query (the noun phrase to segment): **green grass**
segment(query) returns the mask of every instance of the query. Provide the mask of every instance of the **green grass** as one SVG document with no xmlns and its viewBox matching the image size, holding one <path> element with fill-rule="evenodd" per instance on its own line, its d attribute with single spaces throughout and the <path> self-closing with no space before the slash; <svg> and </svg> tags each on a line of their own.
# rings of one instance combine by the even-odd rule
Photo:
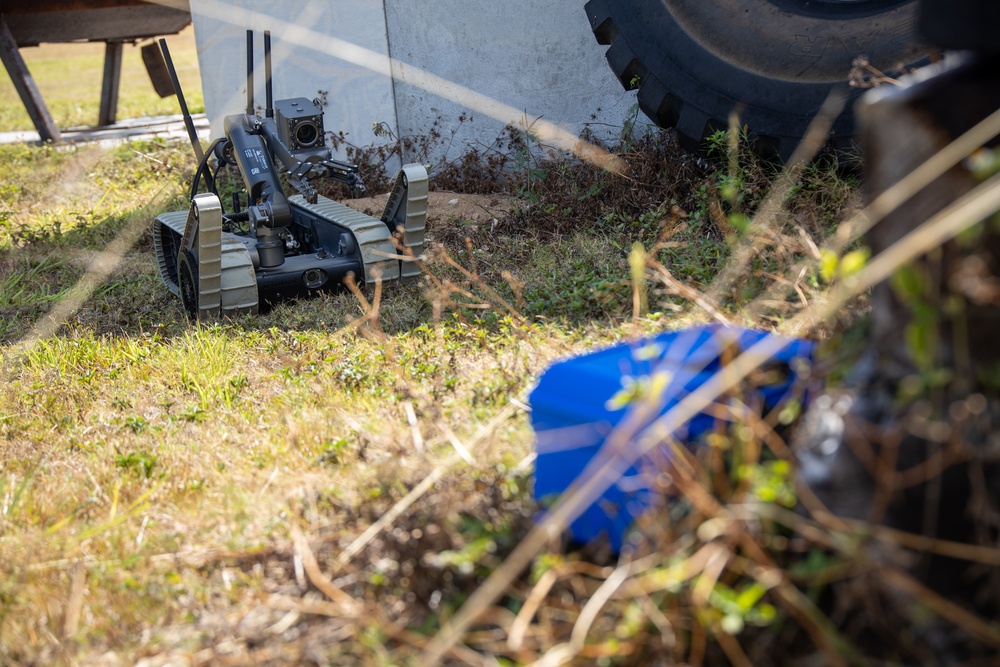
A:
<svg viewBox="0 0 1000 667">
<path fill-rule="evenodd" d="M 82 661 L 108 647 L 130 660 L 160 648 L 199 647 L 196 635 L 170 639 L 171 627 L 185 618 L 206 620 L 203 601 L 221 594 L 219 611 L 240 609 L 270 586 L 274 572 L 254 573 L 249 561 L 268 557 L 287 539 L 290 521 L 300 522 L 308 532 L 342 540 L 388 506 L 453 451 L 449 436 L 469 443 L 481 424 L 512 405 L 547 360 L 593 341 L 621 336 L 615 325 L 588 330 L 515 321 L 508 314 L 449 311 L 437 322 L 423 288 L 394 286 L 385 293 L 379 330 L 350 326 L 363 311 L 347 292 L 283 306 L 265 314 L 215 326 L 192 327 L 157 278 L 147 233 L 57 334 L 21 348 L 19 339 L 83 274 L 90 260 L 134 220 L 147 221 L 160 211 L 179 206 L 182 183 L 191 166 L 185 146 L 151 142 L 108 150 L 5 147 L 0 158 L 11 177 L 0 244 L 0 314 L 5 391 L 0 399 L 0 574 L 3 578 L 0 651 L 7 662 L 54 658 L 43 627 L 65 622 L 69 601 L 65 560 L 84 563 L 86 583 L 82 620 L 67 638 Z M 531 513 L 517 465 L 530 451 L 531 433 L 522 414 L 508 419 L 475 450 L 475 477 L 503 479 L 516 518 Z M 468 472 L 445 483 L 467 495 L 470 515 L 495 510 L 476 483 L 463 481 Z M 466 550 L 467 530 L 444 515 L 437 518 L 451 551 Z M 417 450 L 404 405 L 412 406 L 424 451 Z M 540 248 L 537 262 L 549 266 L 553 258 Z M 373 571 L 372 591 L 388 589 Z M 189 557 L 209 563 L 206 570 L 186 561 Z"/>
<path fill-rule="evenodd" d="M 126 664 L 147 658 L 213 661 L 237 655 L 275 664 L 311 660 L 336 664 L 396 664 L 415 654 L 523 537 L 537 509 L 529 496 L 533 435 L 523 403 L 536 377 L 554 359 L 630 337 L 706 320 L 706 316 L 650 272 L 638 278 L 649 299 L 649 313 L 633 313 L 630 253 L 637 242 L 686 284 L 705 289 L 737 241 L 713 226 L 706 184 L 721 178 L 715 171 L 697 172 L 653 206 L 628 207 L 614 193 L 638 197 L 633 185 L 605 182 L 608 199 L 599 204 L 586 180 L 602 176 L 553 168 L 553 181 L 532 176 L 536 207 L 520 208 L 490 230 L 435 215 L 430 228 L 429 279 L 418 286 L 386 285 L 377 322 L 359 323 L 365 307 L 348 291 L 285 304 L 261 315 L 192 326 L 157 277 L 150 234 L 141 233 L 113 271 L 56 330 L 29 342 L 23 338 L 81 280 L 96 254 L 161 211 L 183 208 L 183 185 L 193 169 L 186 146 L 150 141 L 112 149 L 0 147 L 0 166 L 8 175 L 0 201 L 0 358 L 5 389 L 0 400 L 0 663 L 86 664 L 112 654 Z M 718 585 L 705 622 L 768 622 L 773 611 L 746 579 Z M 425 494 L 358 553 L 341 562 L 346 548 L 429 475 L 437 475 Z M 632 643 L 650 628 L 642 608 L 624 605 L 618 627 L 602 627 L 609 642 Z M 807 255 L 804 247 L 790 245 L 752 270 L 754 286 L 769 287 L 767 274 Z M 325 578 L 365 605 L 365 615 L 342 615 L 317 589 Z M 506 624 L 521 609 L 538 579 L 521 579 L 495 612 Z M 601 568 L 561 557 L 556 547 L 536 563 L 536 577 L 549 566 L 593 574 Z M 830 209 L 847 206 L 851 190 L 830 171 L 808 177 L 830 183 Z M 792 224 L 808 226 L 836 211 L 800 204 Z M 595 580 L 584 578 L 553 590 L 580 604 Z M 720 306 L 741 322 L 746 295 L 736 290 Z M 555 605 L 543 614 L 564 631 L 566 611 Z M 579 178 L 573 202 L 559 201 L 566 181 Z M 575 217 L 545 226 L 555 211 L 571 208 Z M 785 489 L 774 474 L 753 484 Z M 469 642 L 493 647 L 486 628 Z M 657 595 L 672 620 L 678 609 Z M 308 571 L 310 553 L 319 563 L 320 573 Z"/>
</svg>

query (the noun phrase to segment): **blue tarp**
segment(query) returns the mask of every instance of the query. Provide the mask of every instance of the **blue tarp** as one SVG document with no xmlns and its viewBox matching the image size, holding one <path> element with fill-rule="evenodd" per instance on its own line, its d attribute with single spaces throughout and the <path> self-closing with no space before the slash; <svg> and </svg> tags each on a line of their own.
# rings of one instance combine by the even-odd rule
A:
<svg viewBox="0 0 1000 667">
<path fill-rule="evenodd" d="M 534 494 L 543 504 L 564 493 L 601 452 L 608 438 L 641 403 L 654 406 L 647 423 L 664 414 L 705 382 L 729 359 L 765 339 L 782 347 L 765 366 L 767 383 L 757 386 L 744 382 L 743 403 L 762 406 L 768 411 L 778 406 L 799 383 L 812 358 L 813 344 L 808 341 L 779 337 L 770 333 L 734 327 L 706 326 L 661 334 L 656 337 L 619 345 L 551 365 L 530 395 L 532 425 L 538 439 Z M 657 447 L 625 470 L 570 526 L 571 537 L 582 544 L 604 534 L 615 551 L 620 550 L 625 533 L 638 516 L 662 500 L 654 497 L 648 482 L 650 469 L 661 469 L 669 448 Z M 674 437 L 691 447 L 717 423 L 714 418 L 702 412 L 672 432 Z M 628 439 L 622 445 L 627 460 L 636 460 L 637 454 L 626 451 L 636 443 Z"/>
</svg>

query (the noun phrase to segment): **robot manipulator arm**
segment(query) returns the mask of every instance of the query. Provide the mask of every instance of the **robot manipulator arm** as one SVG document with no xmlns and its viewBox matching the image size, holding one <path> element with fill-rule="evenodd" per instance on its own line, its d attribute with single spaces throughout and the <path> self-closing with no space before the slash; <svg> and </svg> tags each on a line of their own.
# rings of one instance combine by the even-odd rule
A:
<svg viewBox="0 0 1000 667">
<path fill-rule="evenodd" d="M 274 166 L 269 148 L 259 128 L 259 120 L 247 115 L 232 115 L 225 118 L 224 124 L 226 136 L 231 147 L 220 152 L 227 156 L 231 155 L 240 172 L 249 197 L 249 208 L 257 209 L 257 215 L 251 214 L 252 218 L 256 217 L 264 226 L 272 228 L 285 227 L 291 223 L 291 217 L 287 200 L 277 172 Z"/>
<path fill-rule="evenodd" d="M 292 179 L 292 183 L 300 189 L 312 190 L 304 182 L 309 178 L 325 176 L 345 184 L 355 193 L 363 193 L 365 189 L 356 165 L 332 159 L 328 148 L 324 147 L 291 152 L 282 139 L 282 132 L 271 119 L 264 119 L 260 124 L 260 129 L 272 154 L 285 167 Z M 302 192 L 308 198 L 311 192 Z"/>
<path fill-rule="evenodd" d="M 248 115 L 232 115 L 226 117 L 224 123 L 225 133 L 230 146 L 218 152 L 227 160 L 231 156 L 240 172 L 249 197 L 247 215 L 258 241 L 256 247 L 261 267 L 276 267 L 284 263 L 284 244 L 282 238 L 282 230 L 291 224 L 290 208 L 272 159 L 272 154 L 260 129 L 260 120 Z"/>
</svg>

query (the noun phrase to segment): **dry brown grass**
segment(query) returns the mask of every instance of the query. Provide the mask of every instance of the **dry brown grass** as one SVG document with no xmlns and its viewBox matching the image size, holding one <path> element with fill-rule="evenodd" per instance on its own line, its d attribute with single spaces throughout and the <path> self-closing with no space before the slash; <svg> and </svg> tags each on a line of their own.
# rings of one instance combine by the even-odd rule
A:
<svg viewBox="0 0 1000 667">
<path fill-rule="evenodd" d="M 736 426 L 716 432 L 718 446 L 693 453 L 674 447 L 670 506 L 643 520 L 644 535 L 617 561 L 601 546 L 567 550 L 557 534 L 570 512 L 542 521 L 529 494 L 532 438 L 523 401 L 533 379 L 554 359 L 620 339 L 714 318 L 745 324 L 837 327 L 830 313 L 838 298 L 815 265 L 826 235 L 839 256 L 845 247 L 830 223 L 857 205 L 856 193 L 832 171 L 813 166 L 789 181 L 766 226 L 743 225 L 773 190 L 775 171 L 756 162 L 698 162 L 660 133 L 622 148 L 630 176 L 609 176 L 576 161 L 548 162 L 521 152 L 528 169 L 484 180 L 510 208 L 495 224 L 444 215 L 433 221 L 424 283 L 334 294 L 219 325 L 190 326 L 156 278 L 149 239 L 144 234 L 58 331 L 18 346 L 29 325 L 49 308 L 40 291 L 78 280 L 95 252 L 122 235 L 166 181 L 172 182 L 151 207 L 176 206 L 186 162 L 178 147 L 158 144 L 102 155 L 83 173 L 65 156 L 34 153 L 38 183 L 79 172 L 109 195 L 95 201 L 88 186 L 52 199 L 22 171 L 23 186 L 6 203 L 0 278 L 8 285 L 34 265 L 47 277 L 2 306 L 4 394 L 0 406 L 0 660 L 14 664 L 425 664 L 438 657 L 448 664 L 781 664 L 794 656 L 835 664 L 878 655 L 880 634 L 851 625 L 851 611 L 893 601 L 890 594 L 862 590 L 867 582 L 886 582 L 988 647 L 997 643 L 994 625 L 928 590 L 896 564 L 898 554 L 932 552 L 995 566 L 996 551 L 883 531 L 833 518 L 790 479 L 791 453 L 776 414 L 763 421 L 705 394 L 698 400 Z M 874 261 L 859 273 L 831 272 L 834 288 L 857 291 L 881 265 Z M 738 279 L 712 285 L 733 244 L 744 250 Z M 718 382 L 742 383 L 756 360 L 740 356 Z M 651 449 L 665 442 L 652 426 L 635 438 Z M 727 453 L 739 449 L 752 472 L 727 467 Z M 905 605 L 890 606 L 882 621 L 902 624 Z M 781 504 L 790 497 L 806 509 L 795 514 Z"/>
</svg>

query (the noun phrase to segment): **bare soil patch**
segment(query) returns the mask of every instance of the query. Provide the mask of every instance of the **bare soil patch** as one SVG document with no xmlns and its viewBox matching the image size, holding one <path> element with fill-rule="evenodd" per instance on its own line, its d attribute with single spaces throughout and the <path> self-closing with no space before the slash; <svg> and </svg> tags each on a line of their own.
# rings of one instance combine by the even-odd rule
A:
<svg viewBox="0 0 1000 667">
<path fill-rule="evenodd" d="M 428 223 L 432 225 L 438 224 L 459 223 L 470 224 L 474 227 L 494 225 L 511 212 L 514 207 L 514 201 L 509 195 L 501 193 L 491 194 L 473 194 L 444 191 L 433 191 L 428 193 L 428 203 L 427 207 Z M 381 214 L 388 194 L 380 194 L 373 196 L 344 200 L 344 204 L 358 211 L 377 217 Z"/>
</svg>

